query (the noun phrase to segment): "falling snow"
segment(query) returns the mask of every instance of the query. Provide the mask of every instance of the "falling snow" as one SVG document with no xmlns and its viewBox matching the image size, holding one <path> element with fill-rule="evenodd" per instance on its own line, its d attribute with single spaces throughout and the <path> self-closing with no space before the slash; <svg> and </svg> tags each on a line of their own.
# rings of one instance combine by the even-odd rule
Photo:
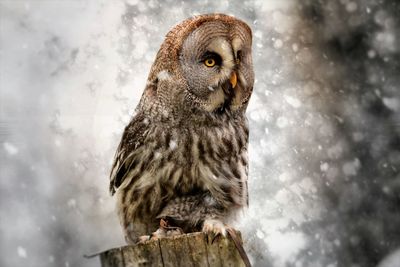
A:
<svg viewBox="0 0 400 267">
<path fill-rule="evenodd" d="M 284 95 L 284 98 L 286 102 L 290 105 L 295 108 L 299 108 L 301 105 L 301 101 L 296 98 L 292 96 L 286 95 Z"/>
<path fill-rule="evenodd" d="M 160 80 L 164 80 L 169 79 L 170 75 L 168 72 L 169 71 L 164 70 L 162 71 L 161 71 L 157 74 L 157 78 Z"/>
<path fill-rule="evenodd" d="M 176 149 L 178 144 L 177 145 L 177 141 L 175 140 L 171 140 L 169 144 L 169 149 L 172 150 Z"/>
<path fill-rule="evenodd" d="M 4 142 L 3 145 L 4 150 L 10 155 L 14 155 L 18 154 L 18 148 L 14 145 L 10 143 L 6 142 Z"/>
<path fill-rule="evenodd" d="M 18 256 L 22 258 L 27 258 L 27 254 L 26 249 L 20 246 L 18 246 L 17 251 Z"/>
</svg>

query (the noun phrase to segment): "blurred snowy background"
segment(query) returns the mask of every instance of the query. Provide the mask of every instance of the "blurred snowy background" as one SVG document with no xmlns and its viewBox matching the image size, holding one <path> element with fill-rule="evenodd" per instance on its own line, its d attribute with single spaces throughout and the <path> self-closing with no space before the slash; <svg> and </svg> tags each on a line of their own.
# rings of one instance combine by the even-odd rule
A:
<svg viewBox="0 0 400 267">
<path fill-rule="evenodd" d="M 125 244 L 115 211 L 115 200 L 108 195 L 108 175 L 113 155 L 122 132 L 140 98 L 151 65 L 164 36 L 171 27 L 190 16 L 202 13 L 221 12 L 234 15 L 248 22 L 253 30 L 254 58 L 256 77 L 255 90 L 248 109 L 251 132 L 250 208 L 236 225 L 242 230 L 246 247 L 254 266 L 344 266 L 361 267 L 366 266 L 395 267 L 400 265 L 400 2 L 387 0 L 227 1 L 137 1 L 89 1 L 67 0 L 0 1 L 0 266 L 99 266 L 98 259 L 84 259 L 81 255 Z"/>
</svg>

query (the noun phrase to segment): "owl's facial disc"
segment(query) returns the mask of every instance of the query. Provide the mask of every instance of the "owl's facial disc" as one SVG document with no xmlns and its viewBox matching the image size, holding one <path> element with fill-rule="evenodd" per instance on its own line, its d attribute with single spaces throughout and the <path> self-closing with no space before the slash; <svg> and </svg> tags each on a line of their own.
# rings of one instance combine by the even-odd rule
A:
<svg viewBox="0 0 400 267">
<path fill-rule="evenodd" d="M 179 59 L 182 73 L 187 85 L 187 92 L 196 104 L 202 109 L 208 112 L 218 112 L 228 110 L 234 111 L 246 107 L 247 102 L 250 97 L 254 80 L 254 76 L 251 55 L 251 34 L 247 28 L 240 24 L 228 24 L 219 20 L 203 23 L 187 36 L 182 46 Z"/>
</svg>

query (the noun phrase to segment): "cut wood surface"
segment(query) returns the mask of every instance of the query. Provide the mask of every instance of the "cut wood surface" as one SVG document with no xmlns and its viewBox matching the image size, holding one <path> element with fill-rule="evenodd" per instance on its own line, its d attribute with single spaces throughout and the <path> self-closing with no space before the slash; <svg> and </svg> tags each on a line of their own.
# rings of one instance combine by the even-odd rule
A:
<svg viewBox="0 0 400 267">
<path fill-rule="evenodd" d="M 212 242 L 211 237 L 206 234 L 200 233 L 193 233 L 185 234 L 173 237 L 168 237 L 155 240 L 151 240 L 145 243 L 117 248 L 111 249 L 101 253 L 100 258 L 102 267 L 125 267 L 148 266 L 173 267 L 177 266 L 212 267 L 216 266 L 220 267 L 231 266 L 245 266 L 243 260 L 231 238 L 227 237 L 218 237 Z M 240 233 L 237 234 L 240 239 Z"/>
</svg>

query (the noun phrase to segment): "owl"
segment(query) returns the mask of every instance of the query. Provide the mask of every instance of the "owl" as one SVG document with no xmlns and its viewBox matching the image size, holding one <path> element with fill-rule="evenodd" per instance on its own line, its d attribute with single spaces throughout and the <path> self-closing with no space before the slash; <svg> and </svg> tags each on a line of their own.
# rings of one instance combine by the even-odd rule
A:
<svg viewBox="0 0 400 267">
<path fill-rule="evenodd" d="M 111 172 L 110 192 L 117 195 L 117 209 L 127 242 L 132 244 L 150 236 L 159 237 L 175 233 L 200 231 L 224 235 L 229 227 L 227 223 L 242 208 L 248 205 L 248 126 L 245 112 L 253 89 L 254 79 L 252 60 L 252 35 L 250 27 L 244 22 L 234 17 L 222 14 L 209 14 L 192 17 L 182 22 L 169 31 L 157 54 L 149 75 L 146 86 L 134 116 L 126 127 L 116 153 Z"/>
</svg>

